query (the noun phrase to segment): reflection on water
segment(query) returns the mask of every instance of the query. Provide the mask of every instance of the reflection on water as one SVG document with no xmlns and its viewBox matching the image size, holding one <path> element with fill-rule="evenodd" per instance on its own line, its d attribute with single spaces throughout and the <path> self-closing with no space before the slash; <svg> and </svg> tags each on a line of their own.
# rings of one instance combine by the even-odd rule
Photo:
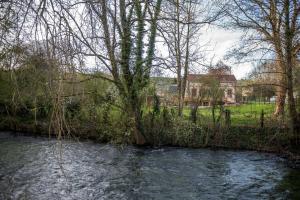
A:
<svg viewBox="0 0 300 200">
<path fill-rule="evenodd" d="M 277 186 L 276 190 L 283 192 L 281 193 L 286 193 L 288 198 L 291 199 L 300 199 L 300 173 L 298 168 L 298 170 L 294 169 L 295 170 L 290 170 L 289 172 L 285 174 L 283 178 Z"/>
<path fill-rule="evenodd" d="M 38 200 L 49 199 L 167 199 L 293 199 L 300 199 L 299 193 L 300 183 L 300 172 L 289 168 L 285 166 L 283 160 L 271 154 L 242 151 L 226 151 L 220 150 L 216 151 L 203 149 L 164 148 L 160 149 L 139 149 L 132 147 L 127 147 L 123 149 L 114 146 L 84 142 L 80 143 L 68 141 L 64 142 L 62 149 L 57 141 L 43 138 L 23 137 L 14 137 L 7 133 L 0 133 L 0 199 L 34 199 Z"/>
</svg>

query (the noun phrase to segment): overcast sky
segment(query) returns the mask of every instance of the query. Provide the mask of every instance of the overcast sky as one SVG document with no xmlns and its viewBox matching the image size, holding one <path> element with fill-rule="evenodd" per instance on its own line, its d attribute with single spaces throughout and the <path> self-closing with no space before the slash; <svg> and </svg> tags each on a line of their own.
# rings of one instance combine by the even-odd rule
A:
<svg viewBox="0 0 300 200">
<path fill-rule="evenodd" d="M 216 62 L 220 60 L 223 60 L 223 58 L 228 51 L 235 45 L 239 43 L 242 33 L 238 31 L 232 31 L 226 30 L 219 28 L 213 27 L 211 27 L 207 29 L 202 31 L 202 37 L 204 41 L 208 42 L 210 47 L 208 48 L 212 51 L 210 51 L 209 55 L 207 55 L 207 59 L 209 59 L 213 58 L 213 61 Z M 244 77 L 250 72 L 252 67 L 251 63 L 241 64 L 233 64 L 236 62 L 223 61 L 227 64 L 232 67 L 233 73 L 236 77 L 238 79 L 240 79 Z"/>
<path fill-rule="evenodd" d="M 222 61 L 229 66 L 232 67 L 232 73 L 236 76 L 237 80 L 243 78 L 251 71 L 252 65 L 251 63 L 236 64 L 238 62 L 234 59 L 226 60 L 224 58 L 227 52 L 233 48 L 233 46 L 238 45 L 241 39 L 242 33 L 236 30 L 231 31 L 220 28 L 214 26 L 210 26 L 202 29 L 201 34 L 198 41 L 201 48 L 202 53 L 206 58 L 200 62 L 205 65 L 209 65 L 210 63 L 215 64 L 219 61 Z M 167 46 L 160 42 L 156 43 L 156 47 L 160 53 L 164 54 L 164 56 L 168 56 Z M 201 65 L 197 66 L 193 66 L 195 67 L 189 73 L 205 73 L 201 72 L 206 68 Z M 177 75 L 169 71 L 163 71 L 165 76 L 175 77 Z M 158 38 L 157 41 L 164 41 L 160 38 Z"/>
<path fill-rule="evenodd" d="M 212 64 L 216 64 L 219 60 L 224 61 L 224 63 L 232 67 L 232 71 L 238 80 L 239 79 L 243 78 L 251 71 L 252 65 L 251 63 L 236 64 L 236 62 L 232 60 L 233 61 L 224 60 L 224 57 L 229 50 L 235 45 L 239 43 L 242 33 L 236 30 L 232 31 L 227 30 L 211 26 L 202 30 L 202 33 L 199 39 L 199 43 L 202 47 L 206 43 L 205 49 L 206 55 L 205 64 L 209 64 L 212 60 Z M 89 57 L 86 61 L 87 66 L 96 66 L 95 58 Z M 165 76 L 175 77 L 177 75 L 169 71 L 164 72 Z M 157 43 L 156 48 L 160 50 L 164 48 L 162 43 Z M 202 70 L 200 65 L 197 71 Z M 168 51 L 165 49 L 161 51 Z M 194 71 L 190 73 L 195 73 Z"/>
</svg>

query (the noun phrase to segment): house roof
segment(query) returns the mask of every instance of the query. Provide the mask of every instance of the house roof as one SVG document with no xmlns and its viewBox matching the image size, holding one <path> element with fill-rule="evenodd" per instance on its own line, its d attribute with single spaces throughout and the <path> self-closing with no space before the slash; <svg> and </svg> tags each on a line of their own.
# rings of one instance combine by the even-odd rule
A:
<svg viewBox="0 0 300 200">
<path fill-rule="evenodd" d="M 230 74 L 188 74 L 187 79 L 187 80 L 192 82 L 201 81 L 201 79 L 206 78 L 213 78 L 219 80 L 221 82 L 235 82 L 237 81 L 234 75 Z"/>
</svg>

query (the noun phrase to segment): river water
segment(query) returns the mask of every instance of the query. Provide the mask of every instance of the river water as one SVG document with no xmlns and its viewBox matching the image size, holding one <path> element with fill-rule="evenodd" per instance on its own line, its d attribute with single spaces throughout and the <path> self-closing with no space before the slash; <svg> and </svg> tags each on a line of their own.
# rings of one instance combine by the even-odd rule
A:
<svg viewBox="0 0 300 200">
<path fill-rule="evenodd" d="M 22 136 L 15 136 L 9 133 L 1 132 L 0 137 L 0 199 L 31 199 L 35 200 L 78 199 L 198 199 L 284 199 L 299 199 L 300 177 L 300 172 L 287 167 L 284 160 L 272 154 L 243 151 L 234 151 L 178 148 L 144 149 L 132 147 L 122 147 L 89 142 L 65 141 L 61 143 L 53 139 Z"/>
</svg>

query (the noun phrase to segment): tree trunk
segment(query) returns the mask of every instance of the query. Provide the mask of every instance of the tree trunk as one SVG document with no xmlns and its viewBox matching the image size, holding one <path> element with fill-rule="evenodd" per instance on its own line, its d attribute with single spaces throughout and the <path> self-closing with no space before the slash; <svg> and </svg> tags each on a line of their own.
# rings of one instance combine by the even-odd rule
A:
<svg viewBox="0 0 300 200">
<path fill-rule="evenodd" d="M 141 118 L 141 113 L 136 112 L 134 118 L 134 135 L 135 141 L 137 145 L 144 145 L 146 142 L 145 138 L 143 134 L 143 130 Z"/>
<path fill-rule="evenodd" d="M 290 124 L 291 132 L 295 133 L 294 132 L 297 128 L 297 124 L 298 120 L 297 117 L 297 113 L 295 104 L 295 100 L 293 94 L 293 85 L 292 72 L 291 68 L 293 67 L 288 67 L 287 74 L 288 79 L 287 84 L 288 90 L 287 95 L 288 93 L 288 105 L 290 120 Z"/>
<path fill-rule="evenodd" d="M 181 105 L 180 110 L 181 108 L 181 114 L 183 109 L 184 104 L 185 92 L 186 90 L 187 78 L 189 67 L 190 50 L 189 52 L 190 44 L 190 24 L 188 23 L 187 27 L 186 44 L 187 42 L 186 47 L 184 68 L 184 72 L 183 79 L 181 85 L 182 89 L 181 87 Z M 191 1 L 189 2 L 188 13 L 188 22 L 192 21 L 191 20 Z"/>
<path fill-rule="evenodd" d="M 275 48 L 277 53 L 276 64 L 276 69 L 279 73 L 277 75 L 278 82 L 277 82 L 279 86 L 277 86 L 276 93 L 277 96 L 276 101 L 276 105 L 274 115 L 277 117 L 282 117 L 284 116 L 285 102 L 287 89 L 286 88 L 286 78 L 284 62 L 284 57 L 279 47 Z"/>
<path fill-rule="evenodd" d="M 284 116 L 285 99 L 286 97 L 286 90 L 285 88 L 280 86 L 280 87 L 277 88 L 277 95 L 276 102 L 276 106 L 275 110 L 274 115 L 278 117 L 280 116 Z"/>
<path fill-rule="evenodd" d="M 285 40 L 286 62 L 285 61 L 286 66 L 287 86 L 288 102 L 288 106 L 290 119 L 290 123 L 291 133 L 296 133 L 294 132 L 297 127 L 297 114 L 293 92 L 293 61 L 292 46 L 293 34 L 290 27 L 290 2 L 291 1 L 287 0 L 285 2 Z"/>
<path fill-rule="evenodd" d="M 132 100 L 131 103 L 130 108 L 131 106 L 130 116 L 133 120 L 134 125 L 133 134 L 136 146 L 137 145 L 144 145 L 146 142 L 146 140 L 144 136 L 143 131 L 142 118 L 141 107 L 137 100 Z"/>
<path fill-rule="evenodd" d="M 176 25 L 176 29 L 175 34 L 176 32 L 175 41 L 175 50 L 176 54 L 177 70 L 177 81 L 178 99 L 178 116 L 182 116 L 182 77 L 181 75 L 182 71 L 181 54 L 181 50 L 180 43 L 181 45 L 180 24 L 180 9 L 179 0 L 176 0 Z"/>
<path fill-rule="evenodd" d="M 178 116 L 182 116 L 182 86 L 181 71 L 181 66 L 178 66 L 177 81 L 178 99 L 177 97 L 178 101 Z"/>
</svg>

